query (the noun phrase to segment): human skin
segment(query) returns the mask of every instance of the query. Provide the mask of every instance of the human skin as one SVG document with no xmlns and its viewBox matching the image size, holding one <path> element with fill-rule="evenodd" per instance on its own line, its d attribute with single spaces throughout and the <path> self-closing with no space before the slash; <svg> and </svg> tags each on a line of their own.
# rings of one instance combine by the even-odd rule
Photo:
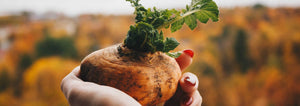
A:
<svg viewBox="0 0 300 106">
<path fill-rule="evenodd" d="M 78 66 L 62 80 L 61 85 L 61 89 L 68 101 L 71 106 L 141 106 L 138 102 L 130 96 L 123 92 L 115 88 L 103 85 L 99 85 L 95 83 L 82 81 L 79 77 L 80 67 Z M 188 72 L 183 74 L 179 81 L 179 85 L 176 92 L 172 98 L 165 102 L 165 106 L 200 106 L 202 102 L 202 97 L 197 89 L 198 85 L 198 78 L 193 74 Z M 182 71 L 186 68 L 191 64 L 193 55 L 190 54 L 190 52 L 185 52 L 189 50 L 185 50 L 176 60 Z"/>
</svg>

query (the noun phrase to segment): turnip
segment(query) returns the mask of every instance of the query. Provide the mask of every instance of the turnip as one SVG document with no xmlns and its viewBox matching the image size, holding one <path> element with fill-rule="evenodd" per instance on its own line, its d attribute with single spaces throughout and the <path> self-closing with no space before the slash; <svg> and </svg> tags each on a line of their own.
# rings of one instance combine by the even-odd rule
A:
<svg viewBox="0 0 300 106">
<path fill-rule="evenodd" d="M 210 18 L 213 21 L 218 21 L 219 10 L 216 4 L 211 0 L 192 0 L 191 5 L 188 6 L 180 11 L 174 9 L 170 10 L 167 9 L 163 10 L 159 10 L 154 7 L 153 9 L 145 9 L 139 2 L 139 0 L 125 0 L 130 2 L 135 9 L 135 20 L 136 24 L 131 26 L 123 43 L 111 46 L 94 52 L 85 57 L 81 63 L 80 72 L 79 76 L 82 80 L 87 81 L 94 82 L 98 84 L 114 87 L 126 93 L 131 96 L 143 105 L 155 105 L 164 102 L 173 96 L 177 88 L 178 81 L 181 76 L 181 70 L 174 58 L 179 56 L 181 52 L 170 53 L 170 51 L 176 48 L 179 44 L 174 38 L 164 38 L 161 28 L 170 28 L 172 32 L 174 32 L 180 29 L 184 23 L 192 30 L 197 26 L 197 20 L 205 24 Z"/>
</svg>

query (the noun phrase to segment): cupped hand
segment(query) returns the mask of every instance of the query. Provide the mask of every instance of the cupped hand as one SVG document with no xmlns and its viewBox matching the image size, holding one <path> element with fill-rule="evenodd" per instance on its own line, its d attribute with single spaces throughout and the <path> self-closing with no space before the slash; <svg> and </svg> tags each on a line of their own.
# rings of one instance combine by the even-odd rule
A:
<svg viewBox="0 0 300 106">
<path fill-rule="evenodd" d="M 62 80 L 61 85 L 61 89 L 68 101 L 71 106 L 88 106 L 92 105 L 116 106 L 141 106 L 135 99 L 123 92 L 115 88 L 103 85 L 99 85 L 91 82 L 86 82 L 82 81 L 79 77 L 80 67 L 78 66 Z M 198 85 L 198 81 L 197 77 L 193 74 L 188 72 L 189 73 L 184 73 L 179 81 L 179 85 L 175 94 L 170 100 L 166 101 L 165 106 L 174 106 L 185 105 L 196 106 L 201 105 L 202 101 L 200 94 L 197 89 Z M 183 52 L 176 60 L 182 70 L 183 70 L 190 65 L 192 61 L 193 53 L 191 50 L 184 50 Z"/>
<path fill-rule="evenodd" d="M 189 72 L 185 73 L 184 73 L 179 81 L 179 84 L 176 92 L 172 98 L 167 101 L 166 100 L 165 106 L 200 106 L 202 102 L 202 98 L 198 90 L 197 91 L 198 85 L 198 78 L 193 74 Z M 192 50 L 184 50 L 183 52 L 176 60 L 180 67 L 182 71 L 190 65 L 192 61 L 192 58 L 194 54 Z"/>
<path fill-rule="evenodd" d="M 123 92 L 115 88 L 103 85 L 99 85 L 95 83 L 82 81 L 79 77 L 80 67 L 78 66 L 69 74 L 63 79 L 61 85 L 61 89 L 68 101 L 71 106 L 139 106 L 140 104 L 134 99 L 130 96 Z"/>
</svg>

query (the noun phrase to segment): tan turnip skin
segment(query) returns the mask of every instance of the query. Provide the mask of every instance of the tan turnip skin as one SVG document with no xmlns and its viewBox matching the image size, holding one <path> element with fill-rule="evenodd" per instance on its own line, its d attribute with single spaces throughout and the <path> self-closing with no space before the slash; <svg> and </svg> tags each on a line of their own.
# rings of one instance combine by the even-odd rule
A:
<svg viewBox="0 0 300 106">
<path fill-rule="evenodd" d="M 155 105 L 164 102 L 172 97 L 176 91 L 178 82 L 181 76 L 181 72 L 180 68 L 174 58 L 172 58 L 163 53 L 159 52 L 153 53 L 149 53 L 133 52 L 125 47 L 121 44 L 117 44 L 94 52 L 90 54 L 84 58 L 81 64 L 79 77 L 83 80 L 97 83 L 97 84 L 110 86 L 118 89 L 126 93 L 131 96 L 135 99 L 142 105 Z"/>
</svg>

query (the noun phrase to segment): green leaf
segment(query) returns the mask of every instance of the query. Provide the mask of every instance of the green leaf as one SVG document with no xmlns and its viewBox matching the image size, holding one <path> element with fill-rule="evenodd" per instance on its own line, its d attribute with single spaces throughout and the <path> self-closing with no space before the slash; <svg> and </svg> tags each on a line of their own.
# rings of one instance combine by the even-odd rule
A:
<svg viewBox="0 0 300 106">
<path fill-rule="evenodd" d="M 153 53 L 157 51 L 161 51 L 166 53 L 176 48 L 180 44 L 173 38 L 166 38 L 165 40 L 161 28 L 170 28 L 172 33 L 182 28 L 183 24 L 185 24 L 192 30 L 197 27 L 197 20 L 203 23 L 207 23 L 210 18 L 213 22 L 218 21 L 219 13 L 218 7 L 214 1 L 210 0 L 192 0 L 191 4 L 186 6 L 186 8 L 179 11 L 174 9 L 167 9 L 161 10 L 154 7 L 152 9 L 150 8 L 147 9 L 138 2 L 141 0 L 125 0 L 131 3 L 135 10 L 134 14 L 136 15 L 135 20 L 136 24 L 131 26 L 129 31 L 128 31 L 126 39 L 124 41 L 125 46 L 132 50 L 144 52 L 149 52 Z M 167 53 L 173 57 L 179 54 L 174 55 L 174 53 Z"/>
<path fill-rule="evenodd" d="M 182 27 L 184 23 L 184 19 L 182 19 L 177 21 L 173 23 L 172 22 L 171 28 L 171 32 L 174 32 L 182 28 Z"/>
<path fill-rule="evenodd" d="M 156 49 L 155 47 L 156 51 L 163 51 L 165 46 L 163 40 L 157 40 L 155 41 L 154 42 L 154 46 L 156 46 Z"/>
<path fill-rule="evenodd" d="M 218 7 L 217 7 L 216 3 L 210 0 L 208 0 L 209 2 L 202 3 L 201 8 L 200 6 L 200 10 L 203 10 L 199 12 L 203 14 L 206 14 L 211 20 L 212 18 L 213 23 L 214 22 L 218 21 L 219 13 Z"/>
<path fill-rule="evenodd" d="M 219 13 L 218 7 L 217 6 L 215 2 L 211 0 L 192 0 L 191 5 L 186 7 L 186 10 L 182 9 L 183 15 L 177 17 L 177 19 L 171 21 L 168 23 L 172 24 L 171 28 L 171 31 L 174 32 L 180 29 L 180 28 L 183 27 L 176 24 L 179 23 L 182 24 L 182 17 L 184 20 L 183 24 L 184 23 L 189 26 L 189 27 L 192 31 L 197 25 L 197 19 L 202 23 L 208 23 L 206 22 L 210 19 L 214 22 L 218 21 Z M 174 28 L 172 28 L 173 24 L 174 26 Z M 168 26 L 166 25 L 165 25 L 163 26 Z M 175 24 L 173 23 L 177 23 Z"/>
<path fill-rule="evenodd" d="M 199 21 L 203 23 L 207 23 L 208 19 L 209 21 L 209 16 L 201 12 L 199 12 L 195 13 L 196 16 Z"/>
<path fill-rule="evenodd" d="M 182 53 L 183 52 L 169 52 L 165 54 L 167 54 L 167 55 L 174 58 L 178 58 Z"/>
<path fill-rule="evenodd" d="M 192 15 L 185 17 L 184 20 L 187 25 L 188 25 L 191 30 L 193 30 L 197 25 L 197 21 L 195 15 Z"/>
<path fill-rule="evenodd" d="M 160 33 L 154 41 L 154 43 L 153 43 L 155 47 L 155 50 L 158 51 L 163 51 L 164 47 L 165 47 L 164 43 L 163 39 L 164 41 L 163 36 L 163 32 L 161 31 Z"/>
<path fill-rule="evenodd" d="M 171 50 L 175 49 L 179 44 L 175 38 L 166 38 L 166 40 L 164 44 L 165 44 L 165 48 L 164 48 L 163 52 L 169 52 Z"/>
</svg>

